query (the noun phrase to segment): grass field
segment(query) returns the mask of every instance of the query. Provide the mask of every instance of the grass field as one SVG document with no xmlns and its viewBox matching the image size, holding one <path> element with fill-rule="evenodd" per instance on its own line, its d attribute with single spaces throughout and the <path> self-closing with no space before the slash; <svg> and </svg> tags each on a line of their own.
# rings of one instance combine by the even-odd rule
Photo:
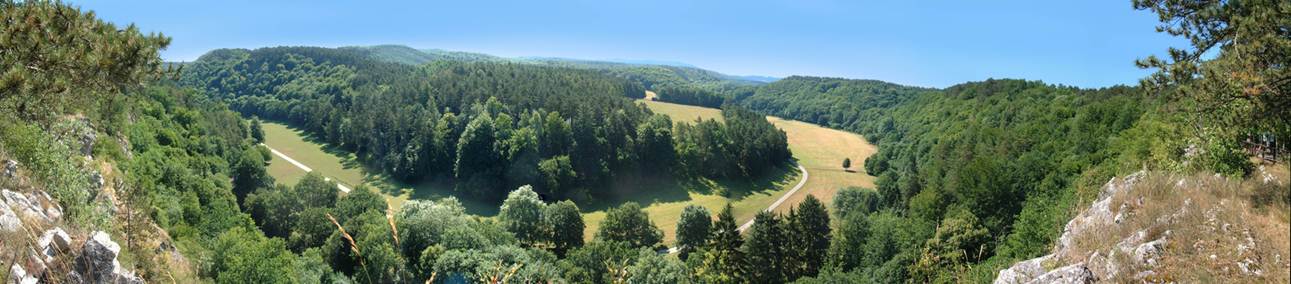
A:
<svg viewBox="0 0 1291 284">
<path fill-rule="evenodd" d="M 875 177 L 865 174 L 863 168 L 864 160 L 877 152 L 877 148 L 859 135 L 852 133 L 798 121 L 781 119 L 777 117 L 768 117 L 768 120 L 786 132 L 790 148 L 796 161 L 806 168 L 811 175 L 803 189 L 799 191 L 778 209 L 782 212 L 795 205 L 809 193 L 829 205 L 838 189 L 848 187 L 859 187 L 874 188 Z M 690 122 L 697 118 L 708 119 L 721 119 L 720 110 L 716 109 L 653 101 L 641 100 L 654 112 L 669 115 L 677 122 Z M 852 171 L 845 171 L 841 166 L 844 158 L 850 158 L 852 162 Z"/>
<path fill-rule="evenodd" d="M 319 173 L 351 188 L 355 188 L 359 185 L 364 185 L 384 195 L 392 208 L 399 208 L 407 199 L 436 199 L 455 195 L 450 187 L 439 182 L 427 182 L 411 185 L 394 181 L 387 177 L 368 170 L 355 159 L 354 155 L 344 150 L 331 148 L 307 135 L 301 131 L 280 123 L 264 122 L 265 144 L 302 163 Z M 305 175 L 304 171 L 285 161 L 278 159 L 270 160 L 268 171 L 279 183 L 292 185 Z M 470 213 L 485 216 L 495 215 L 498 207 L 492 203 L 459 196 L 459 199 Z"/>
</svg>

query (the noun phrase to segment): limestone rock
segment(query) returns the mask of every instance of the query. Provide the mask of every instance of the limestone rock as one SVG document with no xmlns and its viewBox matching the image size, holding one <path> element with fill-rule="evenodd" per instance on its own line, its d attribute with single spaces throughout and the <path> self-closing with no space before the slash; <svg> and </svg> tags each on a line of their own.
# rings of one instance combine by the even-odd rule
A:
<svg viewBox="0 0 1291 284">
<path fill-rule="evenodd" d="M 19 228 L 22 220 L 37 220 L 52 223 L 60 219 L 62 215 L 62 208 L 55 202 L 47 194 L 42 191 L 33 192 L 25 195 L 14 191 L 6 190 L 0 190 L 0 198 L 5 208 L 0 210 L 0 229 L 8 231 L 13 231 Z"/>
<path fill-rule="evenodd" d="M 8 178 L 16 177 L 17 172 L 17 168 L 19 164 L 16 160 L 4 160 L 4 166 L 3 171 L 1 176 Z"/>
<path fill-rule="evenodd" d="M 1053 259 L 1053 255 L 1044 256 L 1024 261 L 1015 264 L 1009 268 L 1001 270 L 993 282 L 995 284 L 1016 284 L 1027 283 L 1048 272 L 1043 267 L 1044 263 Z"/>
<path fill-rule="evenodd" d="M 88 157 L 92 156 L 93 152 L 94 144 L 97 139 L 97 135 L 92 131 L 87 131 L 80 137 L 80 141 L 82 145 L 80 150 L 82 155 Z"/>
<path fill-rule="evenodd" d="M 1075 264 L 1055 269 L 1036 278 L 1028 283 L 1069 283 L 1073 284 L 1078 283 L 1082 284 L 1087 283 L 1092 283 L 1096 281 L 1096 279 L 1090 270 L 1083 264 Z"/>
<path fill-rule="evenodd" d="M 21 230 L 22 223 L 18 216 L 15 212 L 11 210 L 7 204 L 0 203 L 0 231 L 9 233 L 16 232 Z"/>
<path fill-rule="evenodd" d="M 63 252 L 68 251 L 71 247 L 71 239 L 68 233 L 58 226 L 54 228 L 46 231 L 42 235 L 38 240 L 38 245 L 42 251 L 41 251 L 46 262 L 52 262 L 54 258 Z"/>
<path fill-rule="evenodd" d="M 1151 267 L 1155 266 L 1157 264 L 1158 260 L 1165 248 L 1166 241 L 1164 238 L 1141 244 L 1133 250 L 1132 256 L 1136 262 Z"/>
<path fill-rule="evenodd" d="M 77 273 L 68 276 L 74 281 L 81 283 L 143 283 L 142 279 L 137 276 L 132 272 L 122 268 L 117 259 L 120 248 L 118 244 L 112 241 L 107 233 L 100 231 L 93 233 L 91 238 L 83 245 L 80 257 L 76 261 L 75 269 Z"/>
<path fill-rule="evenodd" d="M 9 278 L 5 283 L 28 284 L 35 284 L 39 282 L 36 278 L 29 275 L 27 273 L 21 266 L 17 264 L 13 264 L 10 268 L 9 274 Z"/>
</svg>

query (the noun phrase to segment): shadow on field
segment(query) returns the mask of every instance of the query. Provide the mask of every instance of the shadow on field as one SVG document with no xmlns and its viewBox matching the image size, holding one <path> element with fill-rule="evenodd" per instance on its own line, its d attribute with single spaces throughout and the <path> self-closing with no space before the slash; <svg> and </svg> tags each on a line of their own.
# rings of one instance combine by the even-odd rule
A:
<svg viewBox="0 0 1291 284">
<path fill-rule="evenodd" d="M 732 202 L 738 201 L 752 194 L 759 193 L 773 192 L 781 189 L 796 176 L 796 168 L 786 165 L 755 178 L 735 178 L 713 179 L 697 177 L 678 177 L 674 176 L 654 177 L 635 175 L 619 175 L 607 191 L 596 194 L 596 199 L 589 202 L 579 202 L 580 209 L 585 212 L 599 211 L 615 207 L 627 202 L 635 202 L 645 207 L 654 203 L 686 201 L 691 199 L 689 192 L 708 195 L 719 195 L 727 198 Z"/>
</svg>

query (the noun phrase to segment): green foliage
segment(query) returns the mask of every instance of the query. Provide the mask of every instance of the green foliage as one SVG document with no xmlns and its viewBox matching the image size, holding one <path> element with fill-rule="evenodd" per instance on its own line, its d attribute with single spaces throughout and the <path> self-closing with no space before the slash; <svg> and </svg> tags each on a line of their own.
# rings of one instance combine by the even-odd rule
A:
<svg viewBox="0 0 1291 284">
<path fill-rule="evenodd" d="M 842 219 L 851 214 L 869 214 L 879 210 L 882 203 L 881 197 L 878 193 L 871 189 L 855 187 L 851 187 L 841 189 L 835 194 L 832 207 L 834 208 L 835 218 Z"/>
<path fill-rule="evenodd" d="M 640 252 L 635 263 L 627 268 L 627 283 L 658 284 L 687 283 L 691 283 L 686 266 L 677 257 L 667 254 L 661 254 L 643 248 Z"/>
<path fill-rule="evenodd" d="M 250 136 L 255 143 L 264 143 L 264 134 L 260 119 L 253 117 L 251 120 L 251 124 L 249 130 Z"/>
<path fill-rule="evenodd" d="M 437 61 L 418 67 L 375 59 L 372 51 L 359 48 L 333 48 L 283 47 L 252 50 L 214 50 L 188 66 L 181 79 L 184 84 L 205 89 L 246 115 L 287 122 L 331 144 L 355 152 L 361 161 L 402 181 L 413 182 L 423 179 L 448 178 L 459 191 L 494 200 L 504 198 L 504 189 L 532 183 L 545 198 L 591 198 L 606 193 L 586 190 L 603 186 L 620 174 L 669 173 L 658 168 L 676 168 L 677 148 L 670 119 L 655 115 L 627 98 L 644 96 L 641 84 L 600 68 L 571 68 L 562 64 L 516 64 L 493 60 Z M 789 157 L 783 135 L 758 115 L 743 115 L 731 126 L 713 122 L 724 134 L 710 138 L 746 139 L 740 143 L 714 142 L 729 147 L 706 147 L 701 150 L 730 152 L 714 156 L 738 158 L 739 164 L 722 167 L 707 177 L 756 175 L 786 162 Z M 417 53 L 405 50 L 394 54 L 412 55 Z M 692 142 L 711 137 L 685 139 Z"/>
<path fill-rule="evenodd" d="M 59 139 L 35 125 L 0 117 L 0 141 L 0 152 L 8 153 L 21 164 L 35 183 L 43 185 L 48 193 L 67 211 L 68 219 L 86 223 L 90 219 L 91 209 L 89 205 L 90 199 L 90 176 L 85 173 L 81 164 L 77 162 L 80 158 L 68 143 L 79 146 L 79 142 L 67 141 L 75 138 Z"/>
<path fill-rule="evenodd" d="M 241 200 L 258 189 L 264 188 L 274 185 L 274 178 L 268 174 L 265 168 L 266 163 L 258 149 L 248 148 L 239 155 L 233 166 L 233 193 Z"/>
<path fill-rule="evenodd" d="M 727 205 L 719 214 L 712 227 L 712 233 L 706 246 L 688 256 L 688 263 L 696 280 L 703 283 L 738 283 L 744 274 L 745 264 L 744 266 L 745 257 L 741 249 L 743 245 L 743 240 L 734 219 L 731 204 Z"/>
<path fill-rule="evenodd" d="M 594 241 L 571 251 L 558 263 L 564 272 L 564 279 L 574 283 L 615 283 L 614 279 L 621 279 L 625 271 L 640 255 L 641 248 L 632 245 L 627 243 L 611 241 Z"/>
<path fill-rule="evenodd" d="M 0 1 L 0 31 L 4 38 L 0 46 L 0 89 L 0 112 L 18 115 L 22 118 L 44 120 L 58 115 L 86 110 L 97 110 L 100 101 L 121 99 L 117 95 L 129 88 L 134 87 L 158 74 L 162 63 L 159 52 L 170 43 L 170 38 L 157 34 L 144 35 L 133 25 L 122 28 L 99 19 L 92 13 L 86 13 L 70 5 L 55 1 L 7 1 Z"/>
<path fill-rule="evenodd" d="M 564 256 L 567 251 L 582 246 L 584 242 L 583 238 L 583 234 L 585 227 L 579 208 L 571 201 L 565 200 L 548 205 L 542 214 L 542 222 L 549 234 L 548 238 L 551 243 L 553 252 L 560 256 Z"/>
<path fill-rule="evenodd" d="M 1159 16 L 1157 31 L 1188 40 L 1191 46 L 1183 49 L 1170 48 L 1166 60 L 1153 56 L 1137 61 L 1138 67 L 1157 69 L 1155 73 L 1142 80 L 1142 85 L 1154 91 L 1167 94 L 1182 107 L 1177 109 L 1197 128 L 1191 134 L 1206 141 L 1208 152 L 1218 155 L 1212 162 L 1222 172 L 1231 172 L 1232 168 L 1245 168 L 1245 160 L 1230 154 L 1240 147 L 1236 142 L 1253 134 L 1273 134 L 1281 141 L 1291 141 L 1291 83 L 1291 70 L 1285 62 L 1291 62 L 1291 34 L 1286 30 L 1291 24 L 1291 4 L 1276 0 L 1234 1 L 1198 1 L 1134 0 L 1133 5 L 1136 10 L 1149 10 Z"/>
<path fill-rule="evenodd" d="M 687 205 L 683 210 L 678 220 L 676 230 L 676 245 L 680 250 L 680 257 L 685 257 L 695 250 L 706 245 L 712 230 L 712 219 L 711 215 L 707 209 L 701 206 L 695 205 Z"/>
<path fill-rule="evenodd" d="M 531 246 L 545 239 L 542 226 L 543 214 L 546 206 L 530 186 L 522 186 L 509 194 L 502 204 L 498 217 L 503 226 L 510 232 L 523 244 Z"/>
<path fill-rule="evenodd" d="M 933 237 L 925 242 L 922 256 L 911 269 L 911 277 L 917 281 L 944 283 L 957 282 L 958 276 L 968 269 L 967 264 L 980 261 L 985 253 L 991 249 L 987 246 L 991 240 L 988 232 L 971 212 L 961 211 L 942 220 Z"/>
<path fill-rule="evenodd" d="M 605 220 L 601 224 L 595 236 L 596 239 L 605 242 L 622 242 L 634 248 L 639 248 L 643 247 L 650 248 L 660 243 L 662 239 L 662 231 L 657 228 L 638 204 L 634 202 L 628 202 L 618 207 L 610 209 L 606 214 Z"/>
<path fill-rule="evenodd" d="M 258 232 L 237 227 L 219 235 L 212 248 L 213 255 L 210 263 L 211 267 L 208 271 L 214 274 L 208 276 L 215 279 L 217 283 L 296 283 L 302 279 L 293 278 L 298 275 L 295 271 L 297 258 L 286 249 L 282 240 L 275 238 L 266 238 Z"/>
<path fill-rule="evenodd" d="M 808 195 L 785 219 L 785 229 L 788 241 L 785 252 L 786 256 L 785 274 L 788 281 L 792 281 L 800 277 L 816 275 L 824 265 L 830 244 L 830 219 L 829 214 L 823 203 L 818 200 L 814 195 Z"/>
<path fill-rule="evenodd" d="M 749 230 L 749 237 L 741 249 L 745 257 L 747 267 L 742 281 L 752 283 L 781 283 L 786 281 L 786 273 L 791 269 L 787 266 L 791 260 L 787 248 L 789 240 L 778 216 L 771 212 L 761 211 L 755 217 L 755 222 Z"/>
</svg>

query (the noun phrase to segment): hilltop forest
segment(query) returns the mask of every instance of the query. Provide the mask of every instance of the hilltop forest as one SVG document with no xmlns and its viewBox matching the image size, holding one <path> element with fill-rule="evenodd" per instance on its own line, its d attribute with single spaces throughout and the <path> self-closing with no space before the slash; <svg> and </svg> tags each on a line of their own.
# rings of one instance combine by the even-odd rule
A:
<svg viewBox="0 0 1291 284">
<path fill-rule="evenodd" d="M 698 68 L 545 58 L 525 59 L 399 47 L 277 47 L 212 50 L 193 62 L 163 62 L 160 55 L 172 39 L 104 21 L 92 13 L 61 2 L 0 0 L 0 187 L 0 261 L 5 281 L 237 283 L 811 283 L 990 282 L 1014 262 L 1044 255 L 1064 231 L 1064 223 L 1099 195 L 1099 186 L 1111 178 L 1142 170 L 1247 178 L 1257 171 L 1243 143 L 1256 136 L 1291 141 L 1290 35 L 1291 5 L 1278 1 L 1133 1 L 1134 7 L 1160 15 L 1161 31 L 1188 39 L 1194 45 L 1136 63 L 1155 72 L 1137 86 L 1081 88 L 1020 79 L 990 79 L 937 89 L 870 80 L 793 76 L 765 84 Z M 879 152 L 862 163 L 865 172 L 876 177 L 875 188 L 842 188 L 828 204 L 810 195 L 782 214 L 761 210 L 747 230 L 739 230 L 730 205 L 717 212 L 691 204 L 677 217 L 676 243 L 666 245 L 657 225 L 635 201 L 614 205 L 589 239 L 580 203 L 614 199 L 613 181 L 622 178 L 753 180 L 793 166 L 786 134 L 766 119 L 768 114 L 858 133 L 879 146 Z M 377 189 L 360 186 L 345 194 L 333 181 L 313 172 L 290 185 L 267 174 L 266 164 L 276 158 L 263 144 L 262 121 L 283 122 L 357 158 L 364 167 L 404 182 L 440 181 L 467 195 L 497 202 L 498 216 L 472 216 L 456 198 L 410 200 L 394 209 Z M 654 91 L 661 101 L 720 108 L 723 120 L 675 121 L 637 102 Z M 1291 187 L 1259 196 L 1285 224 Z M 1286 272 L 1273 267 L 1256 279 L 1278 281 Z"/>
</svg>

